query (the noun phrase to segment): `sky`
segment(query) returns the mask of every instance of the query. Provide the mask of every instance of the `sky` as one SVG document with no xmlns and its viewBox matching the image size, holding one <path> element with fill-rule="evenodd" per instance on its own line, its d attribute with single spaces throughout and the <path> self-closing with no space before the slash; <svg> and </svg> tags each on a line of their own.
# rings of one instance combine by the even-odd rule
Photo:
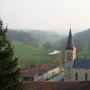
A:
<svg viewBox="0 0 90 90">
<path fill-rule="evenodd" d="M 31 29 L 46 30 L 50 30 L 55 31 L 55 30 L 59 31 L 63 30 L 64 31 L 68 30 L 70 28 L 70 24 L 71 22 L 71 27 L 74 33 L 75 32 L 79 32 L 84 30 L 90 28 L 90 0 L 0 0 L 0 18 L 3 19 L 4 23 L 7 24 L 8 24 L 8 28 L 19 29 Z"/>
</svg>

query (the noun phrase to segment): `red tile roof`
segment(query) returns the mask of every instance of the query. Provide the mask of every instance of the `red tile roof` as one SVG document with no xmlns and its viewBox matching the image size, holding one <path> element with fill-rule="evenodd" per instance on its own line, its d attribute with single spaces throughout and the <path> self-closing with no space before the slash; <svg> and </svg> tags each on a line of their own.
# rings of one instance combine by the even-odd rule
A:
<svg viewBox="0 0 90 90">
<path fill-rule="evenodd" d="M 23 90 L 90 90 L 90 82 L 27 82 L 23 84 Z"/>
<path fill-rule="evenodd" d="M 56 66 L 52 64 L 43 64 L 45 65 L 41 65 L 31 69 L 27 71 L 21 73 L 21 76 L 24 77 L 29 77 L 29 76 L 33 77 L 37 74 L 41 75 L 47 72 L 48 71 L 53 69 L 57 67 L 58 66 Z"/>
</svg>

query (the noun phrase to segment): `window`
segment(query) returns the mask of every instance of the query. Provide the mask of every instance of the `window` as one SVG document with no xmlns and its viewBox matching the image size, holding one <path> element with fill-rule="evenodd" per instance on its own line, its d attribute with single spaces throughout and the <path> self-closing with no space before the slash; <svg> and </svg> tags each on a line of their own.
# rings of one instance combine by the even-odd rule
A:
<svg viewBox="0 0 90 90">
<path fill-rule="evenodd" d="M 27 81 L 30 80 L 30 77 L 23 77 L 23 80 Z"/>
<path fill-rule="evenodd" d="M 76 71 L 75 79 L 78 80 L 78 73 Z"/>
<path fill-rule="evenodd" d="M 31 81 L 35 80 L 33 79 L 35 78 L 31 77 Z"/>
<path fill-rule="evenodd" d="M 67 54 L 67 60 L 70 60 L 71 62 L 72 58 L 72 54 L 73 53 L 69 52 Z"/>
<path fill-rule="evenodd" d="M 85 81 L 87 81 L 87 73 L 85 73 Z"/>
</svg>

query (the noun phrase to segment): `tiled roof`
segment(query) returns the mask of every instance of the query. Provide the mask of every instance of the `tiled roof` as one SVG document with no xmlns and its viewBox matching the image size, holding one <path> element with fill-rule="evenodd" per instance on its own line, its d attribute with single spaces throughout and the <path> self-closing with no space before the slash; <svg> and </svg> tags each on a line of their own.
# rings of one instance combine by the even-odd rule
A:
<svg viewBox="0 0 90 90">
<path fill-rule="evenodd" d="M 90 90 L 90 82 L 25 82 L 27 83 L 23 83 L 23 90 Z"/>
<path fill-rule="evenodd" d="M 90 69 L 90 59 L 78 59 L 74 60 L 74 62 L 72 68 L 81 68 L 86 69 Z"/>
<path fill-rule="evenodd" d="M 46 73 L 48 71 L 53 69 L 57 67 L 58 66 L 56 66 L 52 64 L 43 64 L 45 65 L 41 65 L 31 69 L 27 71 L 21 73 L 22 78 L 23 77 L 28 77 L 29 76 L 33 77 L 37 74 L 40 75 Z"/>
</svg>

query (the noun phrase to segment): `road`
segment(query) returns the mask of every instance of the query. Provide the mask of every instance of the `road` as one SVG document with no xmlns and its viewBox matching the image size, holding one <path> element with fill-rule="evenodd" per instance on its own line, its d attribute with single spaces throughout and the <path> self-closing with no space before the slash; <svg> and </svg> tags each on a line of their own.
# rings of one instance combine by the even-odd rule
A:
<svg viewBox="0 0 90 90">
<path fill-rule="evenodd" d="M 62 81 L 62 80 L 64 77 L 64 72 L 60 74 L 49 80 L 47 81 L 50 82 L 55 82 Z"/>
</svg>

